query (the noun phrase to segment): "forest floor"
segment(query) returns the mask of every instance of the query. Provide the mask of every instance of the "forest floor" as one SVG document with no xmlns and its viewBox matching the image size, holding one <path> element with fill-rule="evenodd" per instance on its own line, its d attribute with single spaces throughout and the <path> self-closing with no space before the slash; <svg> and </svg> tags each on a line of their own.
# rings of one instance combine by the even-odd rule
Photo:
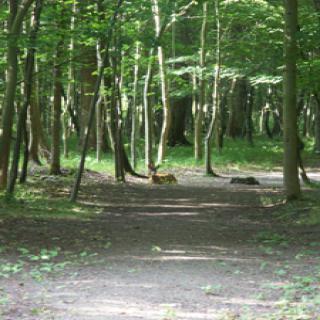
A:
<svg viewBox="0 0 320 320">
<path fill-rule="evenodd" d="M 123 320 L 146 319 L 150 320 L 255 319 L 320 319 L 320 226 L 302 224 L 304 216 L 312 209 L 307 201 L 298 209 L 294 206 L 284 206 L 280 173 L 247 173 L 259 179 L 261 186 L 233 185 L 229 183 L 231 174 L 222 178 L 204 177 L 201 171 L 193 170 L 176 172 L 179 184 L 161 186 L 148 184 L 145 180 L 132 179 L 125 185 L 114 184 L 110 177 L 94 173 L 87 174 L 80 196 L 81 205 L 91 207 L 95 213 L 77 218 L 6 217 L 0 218 L 0 320 L 28 319 L 83 320 Z M 71 182 L 65 183 L 57 179 L 46 181 L 35 180 L 39 192 L 48 192 L 48 184 L 53 198 L 65 199 Z M 306 194 L 320 193 L 310 189 Z M 312 177 L 319 180 L 320 175 L 316 173 Z M 26 207 L 27 203 L 21 202 L 20 207 Z M 41 208 L 45 211 L 51 208 Z"/>
</svg>

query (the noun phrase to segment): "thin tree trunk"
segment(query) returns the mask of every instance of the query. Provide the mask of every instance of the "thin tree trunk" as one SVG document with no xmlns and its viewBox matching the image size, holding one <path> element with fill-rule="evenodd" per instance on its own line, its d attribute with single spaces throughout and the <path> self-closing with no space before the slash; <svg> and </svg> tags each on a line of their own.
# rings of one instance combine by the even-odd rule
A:
<svg viewBox="0 0 320 320">
<path fill-rule="evenodd" d="M 195 143 L 195 158 L 198 162 L 202 157 L 202 139 L 203 123 L 205 100 L 206 100 L 205 95 L 206 95 L 205 91 L 206 83 L 205 78 L 205 74 L 204 70 L 206 66 L 206 43 L 207 25 L 208 1 L 205 1 L 203 5 L 203 19 L 201 33 L 201 40 L 200 61 L 200 65 L 201 71 L 199 83 L 199 91 L 200 89 L 199 98 L 199 104 L 196 106 L 195 127 L 194 139 Z"/>
<path fill-rule="evenodd" d="M 284 0 L 285 18 L 284 49 L 285 66 L 284 77 L 284 122 L 284 185 L 288 201 L 300 197 L 300 186 L 298 174 L 298 141 L 297 118 L 297 42 L 296 38 L 298 27 L 298 17 L 297 0 Z"/>
<path fill-rule="evenodd" d="M 24 121 L 22 130 L 23 132 L 22 133 L 24 140 L 24 150 L 22 167 L 20 176 L 19 181 L 22 184 L 26 183 L 28 170 L 29 156 L 29 136 L 27 128 L 27 123 L 28 122 Z"/>
<path fill-rule="evenodd" d="M 69 45 L 69 54 L 70 62 L 68 68 L 68 80 L 67 93 L 64 98 L 63 112 L 62 116 L 62 120 L 63 154 L 65 158 L 69 158 L 68 138 L 69 140 L 71 121 L 70 123 L 69 112 L 72 119 L 74 107 L 75 93 L 75 78 L 74 61 L 73 63 L 75 46 L 74 43 L 74 35 L 73 37 L 75 26 L 75 17 L 77 8 L 75 0 L 73 0 L 72 9 L 72 15 L 70 21 L 70 25 L 71 37 Z"/>
<path fill-rule="evenodd" d="M 211 149 L 212 137 L 214 129 L 214 125 L 216 120 L 217 111 L 219 107 L 220 101 L 219 92 L 221 63 L 220 40 L 220 27 L 219 4 L 219 0 L 215 0 L 215 4 L 216 26 L 217 29 L 216 34 L 216 59 L 215 74 L 213 92 L 212 112 L 212 116 L 211 120 L 205 140 L 205 164 L 206 174 L 216 176 L 212 168 L 211 153 Z"/>
<path fill-rule="evenodd" d="M 99 71 L 94 90 L 94 94 L 91 100 L 90 110 L 88 122 L 86 135 L 84 140 L 81 158 L 78 171 L 76 177 L 70 200 L 73 202 L 76 201 L 80 186 L 82 175 L 84 168 L 85 160 L 89 143 L 89 138 L 92 125 L 94 120 L 94 116 L 97 102 L 99 97 L 101 83 L 104 75 L 104 71 L 109 59 L 109 50 L 110 42 L 113 34 L 115 23 L 116 25 L 118 14 L 124 0 L 118 0 L 117 4 L 108 32 L 107 41 L 105 49 L 104 58 L 103 58 L 101 67 Z"/>
<path fill-rule="evenodd" d="M 315 96 L 315 102 L 316 100 L 315 107 L 315 119 L 314 132 L 315 142 L 314 151 L 316 154 L 320 154 L 320 99 L 318 95 L 316 93 Z"/>
<path fill-rule="evenodd" d="M 104 96 L 104 103 L 106 107 L 106 123 L 108 136 L 110 143 L 111 149 L 114 153 L 114 147 L 115 143 L 114 140 L 114 136 L 112 127 L 112 123 L 111 108 L 112 108 L 111 101 L 108 101 L 107 97 Z M 103 87 L 105 86 L 103 85 L 102 85 Z M 110 86 L 111 88 L 111 85 Z"/>
<path fill-rule="evenodd" d="M 271 111 L 269 107 L 270 106 L 266 107 L 265 106 L 263 113 L 264 111 L 263 119 L 263 123 L 264 131 L 266 132 L 267 136 L 269 139 L 273 139 L 273 135 L 270 126 L 270 119 Z"/>
<path fill-rule="evenodd" d="M 39 27 L 40 21 L 40 17 L 42 6 L 42 0 L 36 0 L 36 6 L 34 11 L 34 15 L 32 23 L 33 25 L 30 35 L 31 49 L 28 50 L 26 61 L 25 80 L 25 100 L 21 109 L 19 115 L 17 126 L 17 134 L 10 173 L 10 178 L 9 182 L 7 186 L 7 193 L 11 195 L 14 191 L 16 181 L 18 174 L 18 169 L 19 163 L 21 142 L 23 137 L 23 132 L 25 139 L 25 147 L 27 151 L 25 154 L 24 168 L 24 172 L 26 172 L 26 163 L 28 160 L 28 144 L 26 124 L 28 108 L 30 104 L 31 97 L 32 91 L 32 84 L 34 68 L 35 60 L 35 50 L 34 48 Z"/>
<path fill-rule="evenodd" d="M 167 73 L 165 63 L 165 54 L 162 46 L 160 44 L 158 47 L 158 57 L 159 67 L 161 82 L 161 89 L 163 112 L 163 116 L 162 127 L 159 145 L 158 150 L 158 154 L 157 163 L 161 164 L 165 158 L 168 139 L 170 129 L 171 121 L 171 112 L 169 96 L 168 84 Z M 152 0 L 153 8 L 153 14 L 155 23 L 156 37 L 157 39 L 160 35 L 161 31 L 161 23 L 160 10 L 158 0 Z"/>
<path fill-rule="evenodd" d="M 152 154 L 152 114 L 151 99 L 149 94 L 153 76 L 153 68 L 154 56 L 153 58 L 154 49 L 152 48 L 149 55 L 149 60 L 146 77 L 145 76 L 144 97 L 144 111 L 145 133 L 145 163 L 147 168 L 149 168 L 153 165 Z"/>
<path fill-rule="evenodd" d="M 62 120 L 61 122 L 62 126 L 62 130 L 63 150 L 63 156 L 66 158 L 70 157 L 69 156 L 68 140 L 69 136 L 69 119 L 68 114 L 69 116 L 68 109 L 68 97 L 64 95 L 63 97 L 62 112 Z"/>
<path fill-rule="evenodd" d="M 39 153 L 40 142 L 43 144 L 43 135 L 44 135 L 41 122 L 40 111 L 39 88 L 39 82 L 37 72 L 38 72 L 37 59 L 35 53 L 35 66 L 34 68 L 35 72 L 33 84 L 33 91 L 30 102 L 30 144 L 29 148 L 30 152 L 30 160 L 34 161 L 36 164 L 41 165 Z M 48 146 L 47 147 L 48 150 Z"/>
<path fill-rule="evenodd" d="M 114 145 L 115 153 L 115 177 L 118 182 L 125 182 L 125 173 L 123 161 L 124 160 L 123 155 L 122 133 L 121 120 L 121 101 L 122 103 L 121 97 L 120 80 L 117 74 L 117 67 L 115 64 L 114 69 L 114 76 L 115 80 L 114 85 L 114 103 L 112 107 L 114 111 L 114 122 L 115 126 L 114 127 L 115 131 L 114 135 L 115 147 Z"/>
<path fill-rule="evenodd" d="M 102 155 L 103 137 L 103 114 L 102 110 L 103 100 L 102 93 L 100 93 L 100 96 L 97 102 L 96 119 L 96 157 L 99 163 L 102 159 Z M 102 66 L 102 61 L 101 50 L 103 45 L 102 41 L 99 41 L 97 48 L 97 53 L 98 68 L 99 70 Z M 101 2 L 99 7 L 98 5 L 99 12 L 101 12 L 102 11 Z M 104 83 L 102 78 L 102 80 L 102 86 Z"/>
<path fill-rule="evenodd" d="M 136 168 L 137 162 L 136 152 L 137 132 L 137 123 L 138 119 L 137 108 L 138 83 L 139 71 L 140 56 L 141 46 L 139 42 L 136 45 L 135 61 L 134 74 L 133 93 L 132 110 L 131 143 L 131 162 L 134 169 Z"/>
<path fill-rule="evenodd" d="M 17 0 L 9 0 L 10 10 L 8 24 L 8 29 L 7 66 L 7 72 L 5 96 L 2 114 L 2 133 L 0 137 L 0 189 L 5 189 L 7 185 L 8 171 L 10 153 L 11 141 L 14 113 L 14 105 L 16 93 L 18 70 L 18 39 L 20 35 L 22 23 L 27 12 L 33 1 L 33 0 L 24 0 L 19 7 Z"/>
<path fill-rule="evenodd" d="M 52 131 L 51 156 L 50 169 L 51 175 L 57 175 L 61 174 L 60 161 L 60 151 L 61 129 L 62 100 L 63 94 L 63 89 L 61 79 L 62 75 L 62 71 L 59 62 L 61 58 L 63 46 L 63 42 L 62 40 L 57 44 L 56 63 L 54 67 L 54 95 L 53 108 Z"/>
<path fill-rule="evenodd" d="M 155 38 L 152 46 L 149 53 L 149 60 L 146 77 L 145 78 L 145 83 L 143 97 L 144 95 L 144 104 L 145 126 L 145 159 L 146 167 L 150 169 L 151 166 L 153 166 L 152 153 L 152 115 L 151 100 L 149 95 L 153 77 L 153 66 L 154 62 L 153 57 L 155 49 L 159 46 L 159 42 L 165 31 L 171 26 L 174 21 L 172 20 L 166 24 L 164 22 L 161 26 L 160 30 L 157 34 Z M 188 5 L 181 7 L 179 11 L 176 15 L 176 17 L 184 15 L 196 2 L 192 0 Z"/>
<path fill-rule="evenodd" d="M 249 84 L 250 85 L 250 89 L 248 91 L 248 96 L 246 106 L 246 125 L 245 123 L 246 129 L 246 135 L 247 141 L 250 146 L 253 146 L 253 124 L 252 115 L 254 96 L 254 87 Z"/>
<path fill-rule="evenodd" d="M 96 157 L 98 162 L 101 162 L 102 158 L 102 154 L 103 138 L 103 125 L 102 108 L 103 100 L 101 96 L 100 96 L 97 103 L 96 120 L 96 130 L 97 138 L 96 153 Z"/>
</svg>

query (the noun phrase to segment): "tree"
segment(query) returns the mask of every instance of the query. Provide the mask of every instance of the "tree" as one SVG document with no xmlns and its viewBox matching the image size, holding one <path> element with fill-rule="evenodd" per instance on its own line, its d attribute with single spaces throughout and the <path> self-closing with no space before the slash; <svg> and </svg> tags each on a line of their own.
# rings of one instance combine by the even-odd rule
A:
<svg viewBox="0 0 320 320">
<path fill-rule="evenodd" d="M 109 50 L 115 26 L 118 18 L 119 12 L 123 3 L 123 0 L 118 0 L 116 8 L 108 29 L 107 38 L 105 46 L 104 55 L 100 67 L 96 81 L 93 95 L 91 99 L 90 105 L 90 109 L 86 133 L 83 144 L 81 158 L 73 189 L 72 191 L 70 200 L 73 202 L 76 201 L 78 194 L 80 186 L 82 176 L 84 168 L 86 155 L 88 150 L 90 133 L 93 124 L 96 106 L 99 96 L 100 88 L 104 74 L 104 72 L 109 60 Z"/>
<path fill-rule="evenodd" d="M 31 6 L 34 0 L 25 0 L 21 1 L 14 0 L 10 0 L 9 5 L 8 31 L 7 54 L 7 70 L 6 89 L 3 109 L 0 142 L 0 189 L 4 189 L 7 184 L 8 170 L 10 151 L 14 112 L 14 106 L 16 94 L 18 71 L 18 40 L 21 33 L 22 24 L 30 6 Z"/>
<path fill-rule="evenodd" d="M 284 36 L 284 57 L 285 61 L 284 80 L 283 90 L 284 102 L 283 108 L 284 112 L 284 182 L 287 198 L 289 200 L 298 198 L 300 195 L 300 186 L 298 174 L 298 141 L 297 118 L 297 47 L 298 13 L 297 0 L 284 0 L 284 4 L 285 14 L 284 19 L 285 23 Z"/>
<path fill-rule="evenodd" d="M 212 168 L 211 159 L 211 155 L 212 149 L 211 151 L 212 138 L 214 131 L 215 124 L 219 119 L 218 113 L 219 115 L 220 96 L 219 98 L 220 93 L 220 87 L 221 65 L 221 57 L 220 44 L 221 36 L 220 17 L 219 4 L 219 0 L 215 0 L 215 7 L 216 29 L 216 46 L 215 50 L 216 60 L 214 76 L 213 94 L 212 101 L 212 112 L 211 119 L 207 133 L 205 139 L 205 160 L 206 174 L 216 176 Z M 218 129 L 215 133 L 217 134 Z"/>
<path fill-rule="evenodd" d="M 200 58 L 200 63 L 199 96 L 199 104 L 196 105 L 195 128 L 194 138 L 195 158 L 196 160 L 200 160 L 202 157 L 202 142 L 203 120 L 203 116 L 205 103 L 206 97 L 205 99 L 206 91 L 205 93 L 206 87 L 205 75 L 206 59 L 206 40 L 207 32 L 208 10 L 208 1 L 203 2 L 203 20 L 200 37 L 201 41 Z"/>
<path fill-rule="evenodd" d="M 61 125 L 62 103 L 63 90 L 62 79 L 62 72 L 60 64 L 62 52 L 63 52 L 63 47 L 64 43 L 62 39 L 57 45 L 55 66 L 54 67 L 54 96 L 53 107 L 52 130 L 51 157 L 50 166 L 50 173 L 53 175 L 57 175 L 61 174 L 60 161 L 60 152 L 61 130 Z"/>
<path fill-rule="evenodd" d="M 14 151 L 13 153 L 11 169 L 10 174 L 10 179 L 7 188 L 7 192 L 10 194 L 13 194 L 16 181 L 18 174 L 18 170 L 20 155 L 20 148 L 23 136 L 23 132 L 27 133 L 26 125 L 28 108 L 30 104 L 31 100 L 32 88 L 32 84 L 35 61 L 35 45 L 40 23 L 40 16 L 42 8 L 42 0 L 36 0 L 36 3 L 32 20 L 31 24 L 32 28 L 30 35 L 30 48 L 28 49 L 25 66 L 25 93 L 24 102 L 19 114 L 17 125 L 17 133 Z M 27 135 L 25 133 L 25 148 L 26 152 L 25 155 L 23 172 L 22 181 L 25 180 L 26 174 L 26 167 L 28 162 L 28 158 L 29 154 L 28 149 L 29 148 L 28 143 Z"/>
<path fill-rule="evenodd" d="M 161 164 L 165 158 L 166 150 L 171 123 L 171 111 L 169 94 L 167 74 L 165 62 L 165 54 L 162 46 L 158 44 L 158 57 L 160 74 L 161 82 L 161 91 L 163 111 L 163 116 L 162 127 L 159 145 L 158 152 L 158 161 L 157 159 L 158 164 Z M 156 36 L 157 39 L 160 35 L 161 31 L 161 22 L 160 11 L 159 7 L 158 0 L 152 0 L 153 4 L 153 13 L 155 22 Z"/>
</svg>

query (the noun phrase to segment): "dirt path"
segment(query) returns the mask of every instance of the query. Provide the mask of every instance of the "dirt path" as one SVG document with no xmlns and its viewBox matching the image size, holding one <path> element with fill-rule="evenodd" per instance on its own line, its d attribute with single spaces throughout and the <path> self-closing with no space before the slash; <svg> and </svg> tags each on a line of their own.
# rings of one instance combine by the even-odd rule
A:
<svg viewBox="0 0 320 320">
<path fill-rule="evenodd" d="M 84 221 L 59 220 L 47 221 L 42 220 L 4 221 L 0 225 L 0 241 L 8 248 L 20 248 L 20 253 L 8 249 L 1 255 L 0 262 L 16 264 L 20 260 L 24 260 L 23 271 L 5 278 L 0 277 L 0 319 L 110 320 L 165 319 L 197 320 L 208 319 L 264 319 L 265 315 L 274 315 L 274 319 L 318 319 L 320 313 L 319 266 L 320 239 L 319 228 L 302 228 L 283 225 L 272 216 L 274 208 L 269 208 L 270 197 L 277 198 L 281 193 L 276 180 L 268 181 L 269 176 L 259 177 L 263 183 L 260 187 L 230 186 L 227 179 L 219 179 L 215 182 L 196 173 L 179 178 L 180 184 L 175 186 L 151 186 L 139 181 L 125 186 L 111 184 L 104 182 L 88 182 L 83 189 L 81 201 L 99 207 L 101 212 L 95 219 Z M 31 256 L 45 248 L 39 260 L 33 261 Z"/>
</svg>

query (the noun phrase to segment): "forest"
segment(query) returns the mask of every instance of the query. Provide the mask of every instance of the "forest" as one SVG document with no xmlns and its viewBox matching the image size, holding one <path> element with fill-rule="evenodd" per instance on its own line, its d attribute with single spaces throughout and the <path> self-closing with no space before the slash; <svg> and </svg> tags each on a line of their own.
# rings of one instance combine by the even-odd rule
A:
<svg viewBox="0 0 320 320">
<path fill-rule="evenodd" d="M 170 319 L 301 319 L 320 320 L 320 315 L 320 76 L 320 0 L 98 0 L 0 0 L 0 319 L 114 319 Z"/>
</svg>

